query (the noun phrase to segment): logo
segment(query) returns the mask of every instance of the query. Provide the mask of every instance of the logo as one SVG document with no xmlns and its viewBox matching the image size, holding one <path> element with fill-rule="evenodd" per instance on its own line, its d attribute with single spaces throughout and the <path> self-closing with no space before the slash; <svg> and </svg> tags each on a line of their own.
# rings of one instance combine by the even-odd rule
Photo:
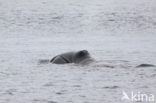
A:
<svg viewBox="0 0 156 103">
<path fill-rule="evenodd" d="M 130 94 L 129 92 L 129 94 L 124 91 L 122 91 L 122 96 L 121 100 L 135 101 L 137 102 L 141 101 L 140 102 L 144 101 L 147 102 L 151 102 L 155 101 L 155 97 L 154 94 L 149 94 L 138 92 L 133 92 L 132 90 Z"/>
</svg>

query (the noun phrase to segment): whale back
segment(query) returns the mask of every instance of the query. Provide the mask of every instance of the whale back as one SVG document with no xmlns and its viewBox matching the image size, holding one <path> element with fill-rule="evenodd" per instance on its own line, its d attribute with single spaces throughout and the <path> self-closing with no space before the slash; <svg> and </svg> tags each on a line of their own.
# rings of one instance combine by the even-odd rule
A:
<svg viewBox="0 0 156 103">
<path fill-rule="evenodd" d="M 89 52 L 86 50 L 80 50 L 82 51 L 74 52 L 69 52 L 58 55 L 51 59 L 53 60 L 49 61 L 52 63 L 59 64 L 74 63 L 79 64 L 87 64 L 91 62 L 92 61 L 94 60 L 90 57 L 90 56 Z"/>
</svg>

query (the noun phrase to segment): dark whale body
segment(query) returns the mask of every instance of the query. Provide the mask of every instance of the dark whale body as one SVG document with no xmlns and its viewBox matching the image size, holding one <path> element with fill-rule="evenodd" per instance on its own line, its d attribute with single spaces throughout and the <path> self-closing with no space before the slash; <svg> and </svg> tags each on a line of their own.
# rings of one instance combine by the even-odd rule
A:
<svg viewBox="0 0 156 103">
<path fill-rule="evenodd" d="M 74 52 L 69 52 L 58 55 L 51 59 L 50 62 L 56 64 L 63 64 L 70 63 L 83 64 L 87 64 L 93 61 L 93 60 L 90 56 L 89 52 L 86 50 L 80 50 L 82 51 Z"/>
<path fill-rule="evenodd" d="M 136 68 L 147 67 L 155 67 L 155 65 L 151 64 L 141 64 L 135 67 L 138 67 Z"/>
<path fill-rule="evenodd" d="M 39 60 L 40 65 L 41 64 L 45 64 L 51 62 L 49 63 L 58 64 L 65 64 L 70 63 L 81 64 L 85 65 L 93 62 L 94 60 L 95 59 L 91 58 L 89 52 L 86 50 L 80 50 L 82 51 L 73 52 L 69 52 L 58 55 L 54 57 L 50 60 L 46 59 L 43 59 Z M 150 64 L 141 64 L 137 66 L 136 67 L 136 68 L 149 67 L 156 67 L 156 65 Z"/>
</svg>

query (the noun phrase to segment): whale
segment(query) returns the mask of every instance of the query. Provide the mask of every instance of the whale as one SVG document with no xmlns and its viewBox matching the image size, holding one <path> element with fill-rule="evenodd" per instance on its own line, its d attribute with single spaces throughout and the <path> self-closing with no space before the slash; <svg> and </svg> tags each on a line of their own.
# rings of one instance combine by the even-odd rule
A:
<svg viewBox="0 0 156 103">
<path fill-rule="evenodd" d="M 137 66 L 136 67 L 136 68 L 140 68 L 147 67 L 156 67 L 155 65 L 151 64 L 141 64 Z"/>
<path fill-rule="evenodd" d="M 43 59 L 39 60 L 39 64 L 45 64 L 49 63 L 58 64 L 66 64 L 70 63 L 81 64 L 85 65 L 88 64 L 95 62 L 96 63 L 99 61 L 96 61 L 91 57 L 89 52 L 86 50 L 78 50 L 80 51 L 75 51 L 67 52 L 60 54 L 59 54 L 55 56 L 51 59 Z M 156 67 L 156 65 L 150 64 L 142 64 L 135 66 L 135 68 L 139 68 L 152 67 Z M 111 65 L 110 67 L 112 67 Z"/>
<path fill-rule="evenodd" d="M 57 55 L 50 60 L 51 63 L 56 64 L 65 64 L 69 63 L 82 64 L 88 64 L 92 62 L 93 62 L 93 58 L 91 57 L 89 52 L 86 50 L 79 50 L 81 51 L 73 52 L 68 52 L 61 54 Z"/>
</svg>

